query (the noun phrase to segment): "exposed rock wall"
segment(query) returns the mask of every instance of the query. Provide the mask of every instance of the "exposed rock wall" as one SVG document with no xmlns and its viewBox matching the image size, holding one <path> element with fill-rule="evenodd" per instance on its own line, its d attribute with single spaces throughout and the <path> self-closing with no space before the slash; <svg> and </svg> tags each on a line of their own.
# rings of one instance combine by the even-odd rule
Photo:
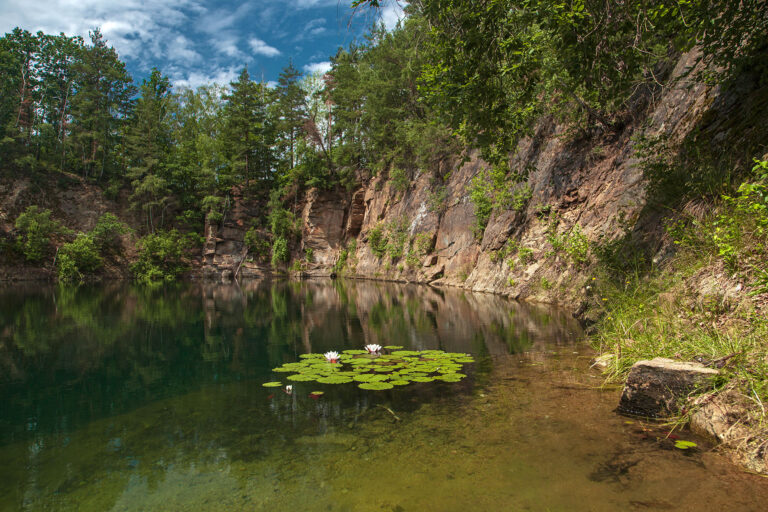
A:
<svg viewBox="0 0 768 512">
<path fill-rule="evenodd" d="M 430 283 L 503 294 L 534 301 L 562 303 L 575 309 L 583 302 L 590 278 L 590 265 L 576 262 L 561 249 L 556 251 L 551 239 L 578 230 L 591 245 L 613 240 L 629 232 L 640 233 L 655 253 L 663 248 L 661 220 L 667 212 L 650 208 L 646 200 L 647 186 L 635 152 L 636 136 L 663 137 L 672 145 L 696 130 L 725 131 L 722 119 L 745 114 L 719 88 L 689 83 L 683 78 L 673 86 L 657 91 L 656 97 L 639 101 L 619 128 L 594 135 L 577 134 L 572 126 L 562 125 L 551 119 L 542 119 L 531 136 L 522 140 L 510 163 L 511 168 L 525 174 L 531 197 L 519 210 L 494 211 L 484 231 L 476 235 L 474 207 L 469 197 L 472 180 L 488 166 L 476 153 L 457 155 L 445 167 L 439 180 L 432 171 L 418 170 L 411 173 L 406 191 L 398 189 L 384 176 L 374 177 L 352 192 L 310 190 L 299 209 L 304 228 L 303 240 L 293 257 L 300 258 L 310 248 L 314 261 L 304 268 L 311 275 L 329 275 L 335 263 L 346 254 L 343 274 L 361 278 Z M 397 257 L 377 255 L 371 246 L 371 232 L 393 226 L 407 233 L 405 247 Z M 237 254 L 240 248 L 234 240 L 218 234 L 214 250 L 221 263 L 228 254 Z M 696 63 L 696 55 L 690 52 L 680 58 L 671 74 L 681 78 Z M 432 241 L 429 253 L 409 252 L 418 237 Z M 520 257 L 519 247 L 529 254 Z"/>
<path fill-rule="evenodd" d="M 590 242 L 613 239 L 632 229 L 653 229 L 653 221 L 641 218 L 645 206 L 646 185 L 634 154 L 633 136 L 641 133 L 652 136 L 663 135 L 674 141 L 682 139 L 695 126 L 719 93 L 717 89 L 681 82 L 674 87 L 662 91 L 651 106 L 639 112 L 617 132 L 592 138 L 575 138 L 566 127 L 546 118 L 538 125 L 534 135 L 523 140 L 510 162 L 513 169 L 527 171 L 527 185 L 533 194 L 524 209 L 494 212 L 481 236 L 476 238 L 474 208 L 469 196 L 471 180 L 487 166 L 474 152 L 464 161 L 457 156 L 440 191 L 431 172 L 415 172 L 406 191 L 397 190 L 384 178 L 374 178 L 343 200 L 340 193 L 310 191 L 303 209 L 306 247 L 312 247 L 316 264 L 309 272 L 316 275 L 329 273 L 341 250 L 355 240 L 355 252 L 349 255 L 345 272 L 356 277 L 441 284 L 503 294 L 531 300 L 578 305 L 589 278 L 588 266 L 575 264 L 564 254 L 555 252 L 547 238 L 557 218 L 555 233 L 565 233 L 577 226 Z M 408 242 L 401 258 L 378 257 L 371 248 L 369 237 L 373 229 L 394 223 L 407 223 Z M 418 233 L 434 238 L 434 250 L 427 256 L 406 262 L 408 244 Z M 509 239 L 533 252 L 528 258 L 497 257 Z M 695 54 L 682 56 L 673 72 L 680 77 L 695 61 Z"/>
</svg>

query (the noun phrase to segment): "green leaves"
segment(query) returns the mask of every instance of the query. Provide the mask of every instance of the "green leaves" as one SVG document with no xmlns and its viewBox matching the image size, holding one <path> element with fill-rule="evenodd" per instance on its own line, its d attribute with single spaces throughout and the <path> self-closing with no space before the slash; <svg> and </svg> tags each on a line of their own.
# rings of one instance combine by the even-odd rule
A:
<svg viewBox="0 0 768 512">
<path fill-rule="evenodd" d="M 676 449 L 677 448 L 682 450 L 686 450 L 697 447 L 697 444 L 693 442 L 689 441 L 681 440 L 677 440 L 674 445 Z"/>
<path fill-rule="evenodd" d="M 391 389 L 395 386 L 404 386 L 410 383 L 428 383 L 436 380 L 448 383 L 460 382 L 467 375 L 459 372 L 463 364 L 475 362 L 471 355 L 460 353 L 447 353 L 440 350 L 413 351 L 409 350 L 395 350 L 388 354 L 370 355 L 365 351 L 351 349 L 343 352 L 339 363 L 333 364 L 327 363 L 321 354 L 302 354 L 297 362 L 287 363 L 272 370 L 276 372 L 294 373 L 286 379 L 297 382 L 313 382 L 332 385 L 356 382 L 361 389 L 370 390 L 380 390 Z"/>
</svg>

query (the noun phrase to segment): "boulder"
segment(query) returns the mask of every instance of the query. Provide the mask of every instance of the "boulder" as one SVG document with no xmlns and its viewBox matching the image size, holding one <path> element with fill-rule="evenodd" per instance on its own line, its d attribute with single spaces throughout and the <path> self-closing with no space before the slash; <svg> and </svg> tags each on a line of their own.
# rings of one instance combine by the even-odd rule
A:
<svg viewBox="0 0 768 512">
<path fill-rule="evenodd" d="M 631 369 L 622 393 L 618 409 L 622 413 L 648 417 L 663 417 L 673 415 L 679 412 L 681 401 L 691 393 L 710 384 L 711 380 L 719 374 L 718 370 L 706 367 L 700 363 L 682 362 L 664 358 L 655 358 L 651 360 L 645 360 L 635 363 Z"/>
</svg>

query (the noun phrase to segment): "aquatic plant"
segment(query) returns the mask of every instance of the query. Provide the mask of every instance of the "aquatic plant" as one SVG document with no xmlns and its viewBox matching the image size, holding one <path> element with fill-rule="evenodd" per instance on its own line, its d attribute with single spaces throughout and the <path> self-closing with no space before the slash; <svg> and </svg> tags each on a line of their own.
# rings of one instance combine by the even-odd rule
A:
<svg viewBox="0 0 768 512">
<path fill-rule="evenodd" d="M 331 385 L 355 382 L 363 390 L 380 390 L 391 389 L 395 386 L 405 386 L 412 383 L 427 383 L 432 382 L 457 383 L 468 375 L 460 372 L 465 364 L 475 362 L 471 355 L 463 353 L 451 353 L 438 350 L 403 350 L 398 346 L 391 346 L 390 353 L 381 353 L 382 347 L 371 343 L 365 350 L 345 350 L 340 354 L 334 351 L 323 354 L 302 354 L 299 361 L 284 364 L 272 371 L 291 373 L 286 379 L 296 382 L 314 382 Z"/>
</svg>

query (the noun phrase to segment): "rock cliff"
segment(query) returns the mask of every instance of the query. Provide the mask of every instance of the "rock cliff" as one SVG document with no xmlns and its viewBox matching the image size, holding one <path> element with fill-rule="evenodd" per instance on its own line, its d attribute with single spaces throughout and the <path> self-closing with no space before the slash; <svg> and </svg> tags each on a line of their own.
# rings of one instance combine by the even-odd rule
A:
<svg viewBox="0 0 768 512">
<path fill-rule="evenodd" d="M 748 96 L 749 91 L 729 91 L 684 80 L 696 60 L 694 53 L 683 55 L 670 72 L 680 78 L 674 85 L 637 100 L 627 114 L 611 130 L 575 131 L 551 118 L 540 120 L 532 136 L 523 139 L 509 162 L 526 180 L 515 186 L 527 193 L 523 201 L 508 210 L 494 211 L 482 233 L 476 233 L 474 206 L 469 196 L 472 179 L 489 167 L 475 152 L 457 156 L 440 171 L 414 170 L 405 190 L 383 176 L 372 177 L 355 191 L 310 189 L 299 208 L 304 230 L 298 251 L 311 249 L 312 261 L 303 268 L 308 275 L 323 276 L 337 271 L 351 277 L 448 285 L 542 302 L 557 302 L 577 308 L 589 291 L 590 267 L 588 259 L 581 259 L 562 249 L 570 242 L 591 246 L 629 235 L 642 238 L 657 260 L 666 254 L 661 219 L 668 212 L 653 208 L 646 199 L 647 185 L 635 151 L 637 136 L 660 137 L 673 144 L 682 141 L 694 131 L 709 133 L 715 140 L 725 138 L 729 131 L 722 121 L 739 114 L 745 107 L 734 95 Z M 230 221 L 217 231 L 210 226 L 206 254 L 217 272 L 237 269 L 242 247 L 243 230 L 231 230 L 240 213 L 237 208 Z"/>
</svg>

